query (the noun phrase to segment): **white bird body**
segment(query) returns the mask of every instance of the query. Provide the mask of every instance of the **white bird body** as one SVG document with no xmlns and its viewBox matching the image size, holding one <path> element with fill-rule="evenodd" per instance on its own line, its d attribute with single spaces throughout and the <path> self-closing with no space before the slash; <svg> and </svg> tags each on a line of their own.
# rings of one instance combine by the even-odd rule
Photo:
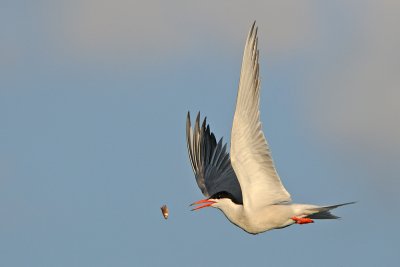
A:
<svg viewBox="0 0 400 267">
<path fill-rule="evenodd" d="M 291 219 L 296 213 L 293 209 L 292 205 L 271 205 L 255 210 L 248 209 L 241 205 L 236 205 L 231 203 L 225 203 L 222 200 L 223 204 L 222 205 L 218 202 L 211 206 L 221 210 L 227 218 L 230 221 L 234 224 L 243 229 L 248 233 L 255 234 L 278 228 L 282 228 L 290 225 L 295 222 Z M 230 200 L 225 200 L 227 202 Z"/>
<path fill-rule="evenodd" d="M 243 205 L 237 205 L 228 199 L 218 199 L 220 200 L 211 206 L 220 209 L 231 223 L 236 225 L 251 234 L 256 234 L 268 231 L 274 229 L 284 228 L 297 222 L 292 219 L 294 217 L 303 218 L 313 214 L 318 210 L 319 206 L 306 204 L 284 204 L 268 205 L 255 209 L 248 208 Z"/>
<path fill-rule="evenodd" d="M 328 211 L 340 206 L 350 204 L 354 202 L 330 206 L 320 206 L 305 204 L 292 204 L 290 195 L 283 185 L 276 171 L 268 144 L 262 131 L 259 108 L 260 86 L 257 41 L 257 29 L 254 22 L 248 35 L 244 51 L 235 113 L 231 133 L 231 158 L 226 151 L 226 145 L 222 146 L 222 139 L 217 143 L 214 135 L 204 120 L 201 128 L 199 122 L 200 118 L 199 113 L 192 131 L 190 120 L 190 116 L 188 112 L 186 131 L 189 156 L 195 175 L 197 183 L 202 192 L 208 198 L 191 204 L 207 203 L 194 209 L 195 210 L 209 206 L 220 209 L 231 222 L 251 234 L 256 234 L 274 229 L 284 228 L 295 223 L 299 224 L 312 223 L 314 219 L 337 219 Z"/>
</svg>

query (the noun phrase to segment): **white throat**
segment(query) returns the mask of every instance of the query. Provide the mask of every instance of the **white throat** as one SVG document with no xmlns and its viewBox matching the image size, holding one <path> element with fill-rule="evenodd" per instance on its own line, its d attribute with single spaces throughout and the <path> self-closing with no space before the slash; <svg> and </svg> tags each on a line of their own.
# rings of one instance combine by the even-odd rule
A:
<svg viewBox="0 0 400 267">
<path fill-rule="evenodd" d="M 244 210 L 243 205 L 236 204 L 234 203 L 229 199 L 219 199 L 217 203 L 213 204 L 212 207 L 217 208 L 222 211 L 229 221 L 241 228 L 243 228 L 246 219 Z"/>
</svg>

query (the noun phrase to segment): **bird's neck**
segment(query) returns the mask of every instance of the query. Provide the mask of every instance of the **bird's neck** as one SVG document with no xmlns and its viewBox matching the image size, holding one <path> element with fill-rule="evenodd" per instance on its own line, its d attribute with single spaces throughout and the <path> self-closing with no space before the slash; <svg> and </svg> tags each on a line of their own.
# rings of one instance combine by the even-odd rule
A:
<svg viewBox="0 0 400 267">
<path fill-rule="evenodd" d="M 234 224 L 242 228 L 242 227 L 245 222 L 245 215 L 243 207 L 243 205 L 240 205 L 232 203 L 232 204 L 222 206 L 224 207 L 220 207 L 218 208 L 222 211 L 229 221 L 230 221 Z"/>
</svg>

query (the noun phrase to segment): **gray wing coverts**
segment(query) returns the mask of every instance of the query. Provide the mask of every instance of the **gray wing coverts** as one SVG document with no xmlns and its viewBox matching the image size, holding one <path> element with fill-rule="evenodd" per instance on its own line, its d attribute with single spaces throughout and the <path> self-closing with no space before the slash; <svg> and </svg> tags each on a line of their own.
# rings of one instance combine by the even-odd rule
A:
<svg viewBox="0 0 400 267">
<path fill-rule="evenodd" d="M 198 113 L 194 127 L 194 129 L 191 128 L 190 114 L 188 111 L 186 126 L 186 134 L 188 151 L 190 160 L 198 186 L 206 197 L 209 197 L 216 193 L 224 191 L 231 193 L 239 203 L 243 203 L 240 185 L 231 164 L 229 154 L 226 150 L 226 144 L 223 145 L 223 139 L 221 138 L 217 144 L 214 134 L 210 130 L 209 124 L 206 127 L 206 117 L 204 120 L 201 127 L 199 123 L 200 119 L 200 113 Z"/>
</svg>

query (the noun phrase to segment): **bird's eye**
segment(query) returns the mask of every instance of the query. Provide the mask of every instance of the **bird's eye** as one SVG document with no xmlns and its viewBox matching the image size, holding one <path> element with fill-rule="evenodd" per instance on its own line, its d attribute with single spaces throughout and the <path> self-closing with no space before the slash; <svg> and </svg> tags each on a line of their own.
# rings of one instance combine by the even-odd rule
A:
<svg viewBox="0 0 400 267">
<path fill-rule="evenodd" d="M 222 192 L 220 192 L 216 194 L 216 198 L 219 199 L 225 198 L 226 197 L 226 193 Z"/>
<path fill-rule="evenodd" d="M 211 197 L 210 198 L 216 199 L 231 198 L 230 196 L 232 195 L 227 192 L 223 191 L 221 192 L 219 192 L 215 194 Z"/>
</svg>

